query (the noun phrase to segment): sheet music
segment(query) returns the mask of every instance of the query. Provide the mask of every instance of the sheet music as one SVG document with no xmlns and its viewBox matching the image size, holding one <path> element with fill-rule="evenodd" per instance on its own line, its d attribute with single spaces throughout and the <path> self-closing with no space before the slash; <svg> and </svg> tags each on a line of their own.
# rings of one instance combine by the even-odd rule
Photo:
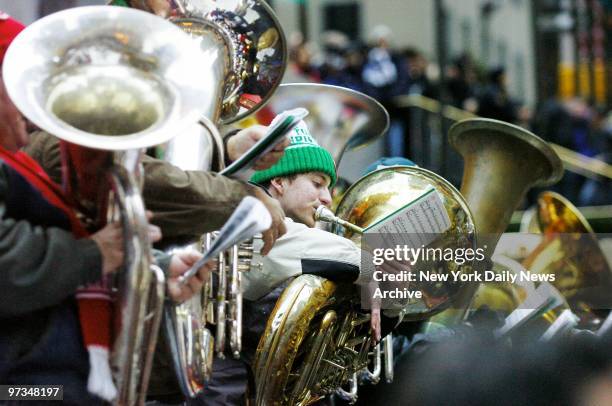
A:
<svg viewBox="0 0 612 406">
<path fill-rule="evenodd" d="M 449 216 L 441 198 L 435 189 L 432 188 L 425 191 L 423 194 L 385 218 L 366 228 L 365 232 L 370 233 L 379 233 L 389 247 L 404 245 L 414 247 L 427 246 L 436 238 L 436 234 L 440 234 L 446 231 L 451 225 Z"/>
<path fill-rule="evenodd" d="M 218 236 L 211 245 L 208 251 L 203 254 L 203 257 L 179 278 L 179 283 L 184 284 L 207 262 L 211 259 L 216 258 L 221 252 L 226 250 L 233 246 L 251 238 L 256 234 L 260 233 L 268 229 L 272 223 L 272 219 L 270 214 L 264 204 L 259 200 L 251 196 L 247 196 L 241 202 L 219 232 Z"/>
<path fill-rule="evenodd" d="M 563 299 L 559 294 L 549 283 L 542 283 L 539 287 L 530 293 L 526 298 L 511 314 L 506 317 L 504 325 L 495 331 L 495 336 L 500 337 L 509 333 L 546 312 L 555 308 L 563 303 Z"/>
<path fill-rule="evenodd" d="M 285 111 L 276 116 L 268 128 L 266 135 L 262 138 L 238 159 L 229 166 L 219 173 L 222 175 L 238 179 L 248 180 L 253 171 L 252 168 L 259 158 L 272 150 L 285 139 L 286 135 L 304 118 L 308 115 L 308 110 L 301 108 L 294 109 Z"/>
</svg>

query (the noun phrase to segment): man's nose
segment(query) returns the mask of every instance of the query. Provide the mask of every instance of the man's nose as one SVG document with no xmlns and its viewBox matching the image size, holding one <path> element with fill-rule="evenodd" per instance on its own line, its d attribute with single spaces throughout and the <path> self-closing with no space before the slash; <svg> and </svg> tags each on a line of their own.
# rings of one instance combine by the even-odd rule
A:
<svg viewBox="0 0 612 406">
<path fill-rule="evenodd" d="M 324 189 L 321 193 L 319 199 L 321 203 L 322 204 L 327 207 L 329 207 L 332 201 L 332 199 L 330 193 L 328 189 Z"/>
</svg>

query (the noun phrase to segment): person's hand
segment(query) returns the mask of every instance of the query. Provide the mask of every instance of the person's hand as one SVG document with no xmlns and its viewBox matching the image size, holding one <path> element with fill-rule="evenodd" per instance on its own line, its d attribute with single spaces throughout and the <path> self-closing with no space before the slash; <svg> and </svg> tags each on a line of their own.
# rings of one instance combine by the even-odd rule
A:
<svg viewBox="0 0 612 406">
<path fill-rule="evenodd" d="M 26 121 L 14 105 L 7 94 L 1 74 L 0 76 L 0 145 L 12 152 L 16 152 L 21 148 L 25 146 L 29 143 L 29 135 L 26 130 Z"/>
<path fill-rule="evenodd" d="M 256 143 L 266 135 L 267 127 L 260 125 L 255 125 L 240 131 L 228 139 L 227 146 L 227 152 L 228 158 L 232 161 L 236 160 L 247 151 Z M 275 164 L 282 156 L 286 147 L 288 146 L 290 142 L 289 138 L 285 138 L 283 141 L 276 145 L 274 149 L 259 158 L 256 162 L 253 168 L 256 170 L 262 170 L 267 169 Z"/>
<path fill-rule="evenodd" d="M 381 338 L 381 323 L 380 306 L 376 307 L 372 307 L 371 311 L 370 325 L 373 342 L 373 344 L 380 342 Z"/>
<path fill-rule="evenodd" d="M 258 187 L 255 187 L 255 195 L 267 208 L 272 218 L 272 224 L 270 228 L 262 233 L 262 238 L 264 242 L 264 245 L 261 252 L 262 255 L 267 255 L 278 238 L 286 233 L 286 227 L 284 223 L 285 215 L 280 203 L 275 199 L 269 196 L 262 190 Z"/>
<path fill-rule="evenodd" d="M 168 272 L 168 292 L 171 299 L 176 302 L 182 302 L 189 299 L 201 289 L 203 285 L 208 279 L 209 273 L 213 268 L 215 264 L 214 259 L 208 262 L 198 270 L 198 272 L 194 275 L 184 284 L 179 284 L 179 277 L 194 265 L 203 255 L 192 250 L 188 252 L 181 252 L 173 255 L 170 264 Z"/>
<path fill-rule="evenodd" d="M 102 257 L 102 271 L 104 275 L 114 272 L 123 264 L 124 258 L 123 232 L 120 223 L 109 223 L 102 229 L 90 236 L 90 237 L 97 245 L 100 250 Z"/>
<path fill-rule="evenodd" d="M 147 226 L 147 231 L 148 237 L 150 242 L 153 243 L 157 242 L 161 240 L 162 236 L 161 228 L 155 225 L 149 223 Z M 146 217 L 149 222 L 153 217 L 153 212 L 147 210 L 146 213 Z"/>
<path fill-rule="evenodd" d="M 150 242 L 153 243 L 160 241 L 162 237 L 161 229 L 157 226 L 152 224 L 148 224 L 147 231 L 148 237 Z"/>
</svg>

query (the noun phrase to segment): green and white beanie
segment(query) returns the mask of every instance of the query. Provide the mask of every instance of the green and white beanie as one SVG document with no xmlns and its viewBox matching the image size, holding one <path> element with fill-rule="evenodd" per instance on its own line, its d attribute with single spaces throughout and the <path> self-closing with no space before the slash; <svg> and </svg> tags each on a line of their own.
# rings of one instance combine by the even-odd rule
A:
<svg viewBox="0 0 612 406">
<path fill-rule="evenodd" d="M 295 126 L 290 135 L 290 145 L 286 148 L 282 157 L 275 165 L 265 170 L 255 172 L 250 179 L 251 183 L 264 184 L 275 177 L 279 177 L 310 172 L 321 172 L 327 174 L 331 179 L 330 188 L 336 183 L 336 170 L 335 163 L 330 153 L 325 149 L 321 147 L 311 135 L 305 122 L 302 120 Z"/>
</svg>

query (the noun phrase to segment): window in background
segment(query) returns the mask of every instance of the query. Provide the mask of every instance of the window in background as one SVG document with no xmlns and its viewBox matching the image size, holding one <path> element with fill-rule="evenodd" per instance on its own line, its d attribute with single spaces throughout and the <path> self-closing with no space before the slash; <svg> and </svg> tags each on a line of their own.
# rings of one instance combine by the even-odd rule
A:
<svg viewBox="0 0 612 406">
<path fill-rule="evenodd" d="M 341 3 L 337 4 L 326 4 L 323 8 L 324 20 L 324 30 L 337 30 L 347 35 L 352 40 L 356 40 L 360 39 L 360 5 L 356 3 Z"/>
</svg>

